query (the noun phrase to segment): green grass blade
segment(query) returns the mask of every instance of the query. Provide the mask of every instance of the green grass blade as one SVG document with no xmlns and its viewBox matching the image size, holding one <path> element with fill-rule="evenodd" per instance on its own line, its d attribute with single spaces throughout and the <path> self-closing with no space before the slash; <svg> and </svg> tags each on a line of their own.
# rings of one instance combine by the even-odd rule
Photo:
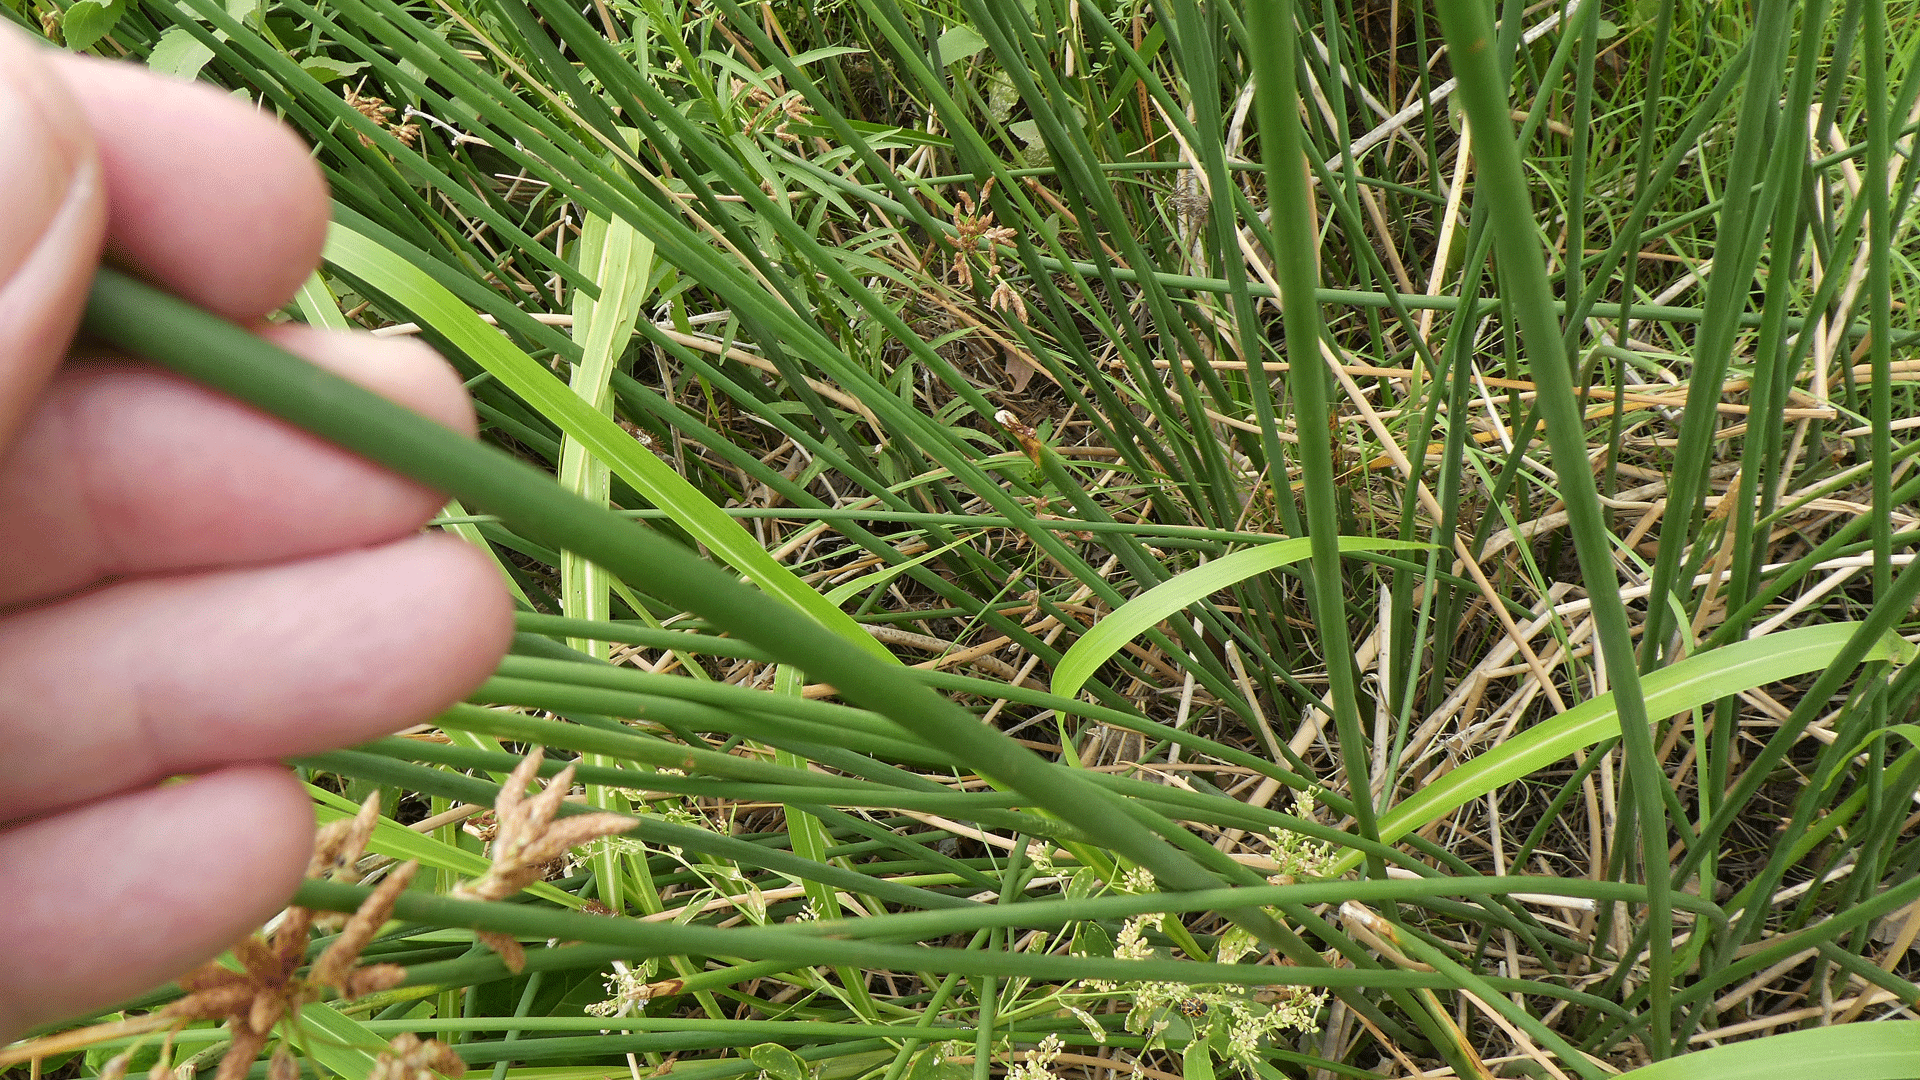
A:
<svg viewBox="0 0 1920 1080">
<path fill-rule="evenodd" d="M 1130 640 L 1169 617 L 1215 593 L 1261 573 L 1308 558 L 1314 552 L 1310 539 L 1288 539 L 1243 549 L 1173 577 L 1152 588 L 1099 621 L 1069 649 L 1055 669 L 1050 691 L 1062 697 L 1073 697 L 1100 666 Z M 1425 549 L 1431 545 L 1387 538 L 1338 537 L 1336 550 L 1341 552 Z"/>
<path fill-rule="evenodd" d="M 1338 482 L 1326 433 L 1330 414 L 1329 374 L 1321 358 L 1323 322 L 1318 304 L 1320 248 L 1313 193 L 1307 182 L 1308 162 L 1299 118 L 1300 96 L 1296 81 L 1296 34 L 1291 6 L 1256 2 L 1248 10 L 1248 49 L 1259 87 L 1256 105 L 1262 131 L 1262 157 L 1273 202 L 1273 258 L 1282 301 L 1289 386 L 1299 439 L 1296 449 L 1302 477 L 1307 533 L 1312 546 L 1311 607 L 1327 662 L 1329 690 L 1345 784 L 1361 836 L 1378 839 L 1373 786 L 1367 758 L 1367 739 L 1360 726 L 1358 694 L 1339 553 Z M 1385 869 L 1378 859 L 1368 859 L 1368 876 L 1380 876 Z"/>
<path fill-rule="evenodd" d="M 1390 809 L 1380 820 L 1381 838 L 1388 842 L 1415 830 L 1468 801 L 1534 773 L 1584 747 L 1622 733 L 1623 717 L 1613 694 L 1594 698 L 1505 741 L 1496 749 L 1476 757 Z M 1719 699 L 1778 680 L 1825 668 L 1843 651 L 1859 624 L 1839 623 L 1793 629 L 1704 652 L 1649 674 L 1644 681 L 1646 707 L 1652 716 L 1665 717 L 1695 709 Z M 1915 647 L 1890 633 L 1871 648 L 1865 659 L 1908 663 L 1915 656 Z M 1350 852 L 1335 863 L 1342 871 L 1359 863 L 1360 855 Z"/>
<path fill-rule="evenodd" d="M 368 1029 L 359 1021 L 324 1003 L 314 1002 L 303 1005 L 298 1014 L 305 1041 L 305 1049 L 311 1053 L 315 1061 L 343 1077 L 367 1077 L 378 1068 L 378 1055 L 387 1048 L 387 1041 Z"/>
<path fill-rule="evenodd" d="M 1920 1075 L 1920 1021 L 1892 1020 L 1875 1023 L 1851 1023 L 1791 1032 L 1701 1050 L 1620 1074 L 1619 1080 L 1802 1080 L 1810 1076 L 1845 1077 L 1849 1080 L 1907 1080 Z"/>
<path fill-rule="evenodd" d="M 1495 49 L 1487 8 L 1476 0 L 1446 0 L 1437 6 L 1459 83 L 1459 97 L 1471 124 L 1479 173 L 1474 199 L 1486 201 L 1502 278 L 1527 351 L 1527 369 L 1540 391 L 1538 400 L 1580 568 L 1586 580 L 1602 658 L 1618 711 L 1635 814 L 1621 816 L 1622 828 L 1637 822 L 1641 871 L 1649 887 L 1650 985 L 1654 1029 L 1649 1050 L 1658 1058 L 1670 1053 L 1671 921 L 1667 814 L 1661 795 L 1667 782 L 1654 750 L 1627 611 L 1612 583 L 1618 580 L 1611 535 L 1587 454 L 1586 434 L 1543 251 L 1543 240 L 1510 118 L 1510 76 L 1501 68 L 1505 56 Z"/>
</svg>

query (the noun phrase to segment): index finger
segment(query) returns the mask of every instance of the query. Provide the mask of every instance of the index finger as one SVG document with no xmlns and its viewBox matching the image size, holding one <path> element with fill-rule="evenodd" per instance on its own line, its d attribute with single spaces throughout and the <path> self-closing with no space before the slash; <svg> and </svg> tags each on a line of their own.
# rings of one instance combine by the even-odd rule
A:
<svg viewBox="0 0 1920 1080">
<path fill-rule="evenodd" d="M 212 87 L 158 76 L 134 65 L 60 54 L 50 57 L 55 74 L 63 80 L 94 134 L 108 204 L 107 249 L 109 256 L 168 291 L 237 322 L 252 322 L 285 304 L 318 263 L 330 211 L 325 181 L 300 138 L 275 118 Z"/>
</svg>

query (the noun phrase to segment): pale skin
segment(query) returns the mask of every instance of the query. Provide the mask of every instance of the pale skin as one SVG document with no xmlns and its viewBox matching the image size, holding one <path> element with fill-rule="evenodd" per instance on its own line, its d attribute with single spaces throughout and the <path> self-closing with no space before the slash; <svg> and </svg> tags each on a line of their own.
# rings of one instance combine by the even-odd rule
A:
<svg viewBox="0 0 1920 1080">
<path fill-rule="evenodd" d="M 441 498 L 237 403 L 73 339 L 91 274 L 103 257 L 448 426 L 471 433 L 475 420 L 455 372 L 423 345 L 264 324 L 317 265 L 328 211 L 324 181 L 297 138 L 268 115 L 204 86 L 165 81 L 136 68 L 50 53 L 0 24 L 0 1038 L 145 991 L 214 955 L 273 915 L 297 886 L 313 837 L 309 800 L 279 759 L 367 740 L 430 717 L 486 678 L 510 640 L 512 611 L 497 571 L 481 552 L 453 538 L 420 532 Z"/>
</svg>

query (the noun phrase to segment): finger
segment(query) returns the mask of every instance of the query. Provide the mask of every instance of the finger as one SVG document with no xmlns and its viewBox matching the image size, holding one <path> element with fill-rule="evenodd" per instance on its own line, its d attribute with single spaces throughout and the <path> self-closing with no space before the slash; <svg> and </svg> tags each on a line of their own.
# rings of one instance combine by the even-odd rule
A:
<svg viewBox="0 0 1920 1080">
<path fill-rule="evenodd" d="M 233 762 L 287 757 L 359 742 L 429 718 L 469 692 L 489 674 L 511 637 L 511 607 L 495 568 L 482 552 L 452 537 L 427 534 L 378 547 L 273 566 L 125 582 L 0 620 L 0 730 L 9 734 L 0 764 L 0 821 L 77 803 L 169 776 Z"/>
<path fill-rule="evenodd" d="M 67 85 L 93 131 L 108 197 L 108 250 L 115 259 L 181 297 L 237 321 L 250 322 L 285 304 L 318 263 L 330 210 L 323 178 L 297 135 L 269 115 L 207 85 L 164 78 L 136 66 L 62 54 L 54 58 L 54 69 Z"/>
<path fill-rule="evenodd" d="M 0 350 L 0 447 L 10 440 L 43 382 L 62 357 L 77 324 L 87 288 L 99 259 L 106 216 L 104 186 L 84 116 L 44 60 L 48 51 L 30 43 L 24 35 L 0 21 L 0 208 Z"/>
<path fill-rule="evenodd" d="M 286 770 L 269 764 L 232 767 L 183 784 L 127 793 L 0 833 L 0 966 L 0 1045 L 30 1026 L 113 1003 L 181 974 L 240 939 L 279 910 L 297 886 L 311 847 L 313 824 L 310 803 Z"/>
<path fill-rule="evenodd" d="M 95 583 L 105 577 L 277 561 L 384 542 L 419 528 L 444 498 L 257 411 L 149 367 L 119 362 L 73 364 L 58 374 L 25 425 L 19 442 L 0 464 L 0 566 L 0 606 L 54 596 Z M 474 416 L 456 373 L 424 344 L 286 326 L 266 332 L 278 343 L 450 427 L 472 433 Z"/>
</svg>

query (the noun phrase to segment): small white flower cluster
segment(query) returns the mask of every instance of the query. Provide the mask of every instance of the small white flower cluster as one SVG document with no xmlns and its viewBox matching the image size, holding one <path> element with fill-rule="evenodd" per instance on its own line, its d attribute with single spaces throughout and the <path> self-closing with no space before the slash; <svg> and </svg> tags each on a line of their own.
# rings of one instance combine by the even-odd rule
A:
<svg viewBox="0 0 1920 1080">
<path fill-rule="evenodd" d="M 1305 987 L 1274 987 L 1255 1000 L 1243 988 L 1143 980 L 1139 981 L 1082 980 L 1077 989 L 1104 997 L 1122 993 L 1132 1000 L 1124 1025 L 1129 1032 L 1147 1035 L 1151 1043 L 1168 1031 L 1177 1016 L 1186 1018 L 1196 1043 L 1208 1041 L 1217 1030 L 1226 1032 L 1222 1057 L 1250 1072 L 1258 1060 L 1260 1044 L 1294 1033 L 1313 1033 L 1327 994 Z M 1327 844 L 1276 828 L 1272 834 L 1276 862 L 1303 876 L 1324 876 L 1332 855 Z M 1112 954 L 1116 959 L 1143 960 L 1156 955 L 1147 932 L 1165 933 L 1166 913 L 1146 913 L 1126 919 L 1114 941 Z M 1234 964 L 1261 951 L 1260 942 L 1244 930 L 1232 927 L 1220 940 L 1212 958 L 1215 963 Z M 1140 895 L 1156 891 L 1152 873 L 1136 867 L 1111 884 L 1113 892 Z M 1091 1014 L 1070 1005 L 1066 1008 L 1103 1042 L 1105 1035 Z M 1310 796 L 1298 795 L 1295 804 L 1302 816 L 1311 816 L 1314 807 Z M 1042 1078 L 1023 1075 L 1016 1080 L 1038 1080 Z"/>
<path fill-rule="evenodd" d="M 1273 825 L 1268 831 L 1272 859 L 1281 869 L 1268 880 L 1275 884 L 1289 884 L 1298 879 L 1324 878 L 1331 876 L 1336 851 L 1326 842 Z M 1294 796 L 1294 815 L 1304 820 L 1313 820 L 1317 805 L 1310 791 L 1295 791 Z"/>
<path fill-rule="evenodd" d="M 624 963 L 616 961 L 613 972 L 603 983 L 609 999 L 586 1007 L 585 1011 L 592 1015 L 608 1018 L 627 1015 L 638 1009 L 643 1009 L 653 993 L 650 983 L 655 961 L 649 960 L 637 968 L 630 968 Z"/>
<path fill-rule="evenodd" d="M 1026 1052 L 1023 1061 L 1005 1072 L 1007 1080 L 1056 1080 L 1050 1068 L 1065 1047 L 1058 1033 L 1049 1033 L 1037 1047 Z"/>
<path fill-rule="evenodd" d="M 1133 960 L 1150 959 L 1153 955 L 1153 948 L 1145 939 L 1145 930 L 1163 931 L 1165 913 L 1149 913 L 1128 918 L 1114 943 L 1112 956 L 1117 959 Z M 1081 981 L 1082 988 L 1101 994 L 1110 994 L 1119 989 L 1120 983 L 1107 980 L 1090 979 Z M 1128 983 L 1133 986 L 1146 984 Z M 1082 956 L 1086 953 L 1075 953 Z"/>
<path fill-rule="evenodd" d="M 1030 863 L 1038 876 L 1052 876 L 1057 872 L 1053 860 L 1053 849 L 1042 844 L 1034 844 L 1029 847 L 1028 851 Z"/>
</svg>

